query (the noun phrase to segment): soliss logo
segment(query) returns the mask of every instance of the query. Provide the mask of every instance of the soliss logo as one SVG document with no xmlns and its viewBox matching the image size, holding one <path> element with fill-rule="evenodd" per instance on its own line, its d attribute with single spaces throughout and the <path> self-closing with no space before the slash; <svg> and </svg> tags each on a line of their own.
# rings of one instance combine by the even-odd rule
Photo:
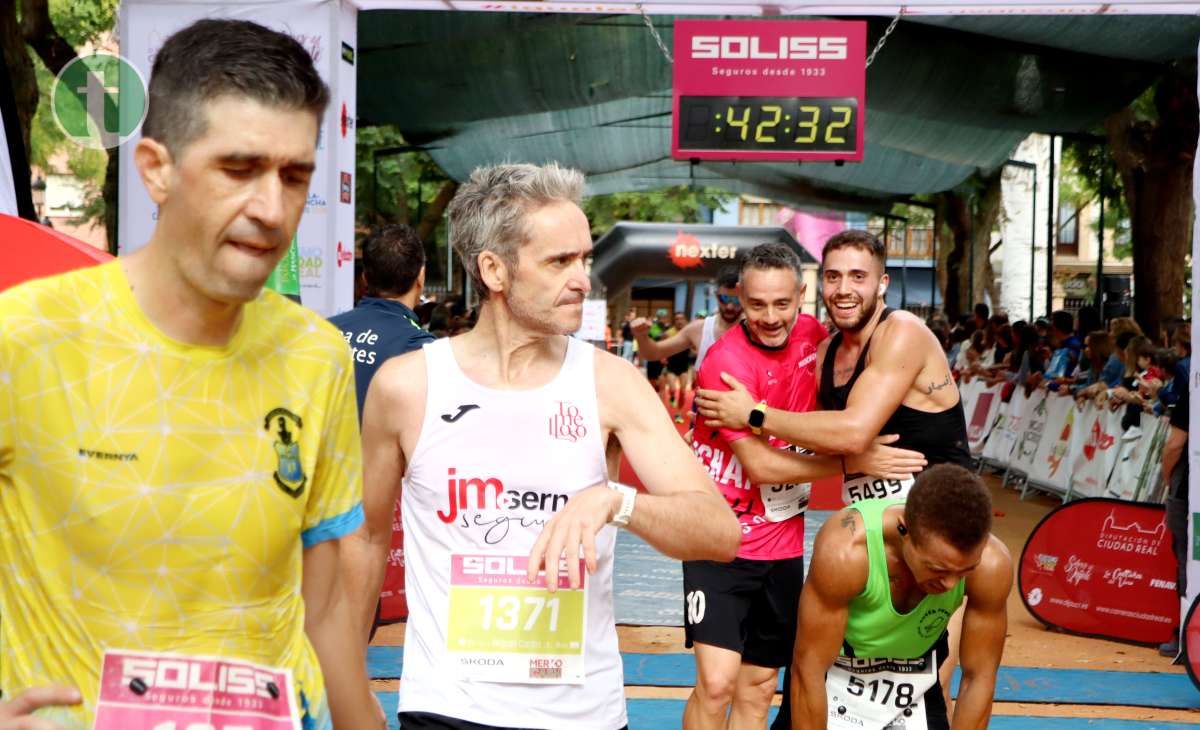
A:
<svg viewBox="0 0 1200 730">
<path fill-rule="evenodd" d="M 849 40 L 845 37 L 785 36 L 774 42 L 754 36 L 693 36 L 691 47 L 692 59 L 776 59 L 843 60 L 847 58 Z"/>
</svg>

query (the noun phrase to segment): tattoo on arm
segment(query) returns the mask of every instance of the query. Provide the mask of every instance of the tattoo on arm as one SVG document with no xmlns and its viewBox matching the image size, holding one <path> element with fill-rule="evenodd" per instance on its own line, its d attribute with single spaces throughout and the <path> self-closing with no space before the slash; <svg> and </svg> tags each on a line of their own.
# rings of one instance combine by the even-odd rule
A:
<svg viewBox="0 0 1200 730">
<path fill-rule="evenodd" d="M 856 532 L 855 520 L 853 515 L 846 515 L 840 520 L 840 524 L 844 527 L 848 529 L 852 534 Z"/>
<path fill-rule="evenodd" d="M 943 389 L 952 383 L 951 375 L 947 373 L 945 380 L 939 384 L 931 383 L 926 393 L 928 395 L 932 395 L 934 391 Z"/>
</svg>

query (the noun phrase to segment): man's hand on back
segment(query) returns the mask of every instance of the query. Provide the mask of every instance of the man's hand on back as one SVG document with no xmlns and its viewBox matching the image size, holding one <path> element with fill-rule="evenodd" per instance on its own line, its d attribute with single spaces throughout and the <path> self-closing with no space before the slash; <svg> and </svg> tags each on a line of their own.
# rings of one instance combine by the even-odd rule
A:
<svg viewBox="0 0 1200 730">
<path fill-rule="evenodd" d="M 34 717 L 31 713 L 43 707 L 76 705 L 83 701 L 77 688 L 61 686 L 48 686 L 30 689 L 7 702 L 0 702 L 0 730 L 62 730 L 60 726 L 44 719 Z"/>
<path fill-rule="evenodd" d="M 861 473 L 885 479 L 896 480 L 903 480 L 911 477 L 923 470 L 927 463 L 924 455 L 919 452 L 888 446 L 898 440 L 899 436 L 894 434 L 877 437 L 867 451 L 859 455 L 846 455 L 845 460 L 847 473 Z"/>
<path fill-rule="evenodd" d="M 723 372 L 720 377 L 730 389 L 725 391 L 705 389 L 698 389 L 695 400 L 699 412 L 706 418 L 703 425 L 734 430 L 744 430 L 748 425 L 748 418 L 755 405 L 755 401 L 744 385 L 731 375 Z"/>
</svg>

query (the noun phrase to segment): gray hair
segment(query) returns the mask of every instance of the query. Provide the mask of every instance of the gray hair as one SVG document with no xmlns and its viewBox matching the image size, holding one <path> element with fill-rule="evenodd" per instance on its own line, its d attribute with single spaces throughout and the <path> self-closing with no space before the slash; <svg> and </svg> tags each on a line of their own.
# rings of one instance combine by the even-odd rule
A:
<svg viewBox="0 0 1200 730">
<path fill-rule="evenodd" d="M 743 273 L 750 269 L 791 269 L 797 278 L 797 282 L 802 281 L 802 263 L 800 258 L 790 246 L 781 242 L 771 242 L 757 245 L 741 257 L 739 272 Z"/>
<path fill-rule="evenodd" d="M 579 170 L 562 167 L 553 162 L 543 166 L 528 164 L 507 164 L 478 167 L 458 190 L 448 208 L 450 227 L 450 241 L 475 289 L 485 299 L 490 293 L 480 275 L 478 259 L 481 252 L 490 251 L 496 254 L 512 272 L 517 269 L 519 247 L 531 239 L 527 215 L 550 203 L 564 201 L 580 204 L 584 188 L 584 176 Z"/>
</svg>

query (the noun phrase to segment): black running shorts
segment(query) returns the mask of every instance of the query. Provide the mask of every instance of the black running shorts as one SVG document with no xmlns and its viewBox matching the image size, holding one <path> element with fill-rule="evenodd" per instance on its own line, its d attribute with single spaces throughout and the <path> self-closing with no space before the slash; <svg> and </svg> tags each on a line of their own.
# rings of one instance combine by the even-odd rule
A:
<svg viewBox="0 0 1200 730">
<path fill-rule="evenodd" d="M 736 559 L 728 563 L 705 561 L 687 561 L 683 562 L 685 645 L 690 648 L 697 642 L 738 652 L 745 663 L 771 668 L 785 667 L 790 663 L 796 631 L 798 603 L 804 575 L 803 556 L 773 561 Z"/>
</svg>

